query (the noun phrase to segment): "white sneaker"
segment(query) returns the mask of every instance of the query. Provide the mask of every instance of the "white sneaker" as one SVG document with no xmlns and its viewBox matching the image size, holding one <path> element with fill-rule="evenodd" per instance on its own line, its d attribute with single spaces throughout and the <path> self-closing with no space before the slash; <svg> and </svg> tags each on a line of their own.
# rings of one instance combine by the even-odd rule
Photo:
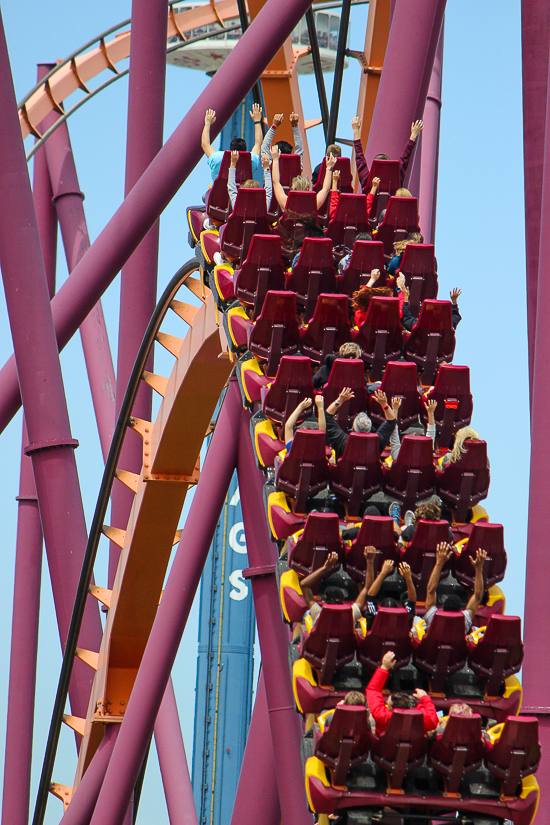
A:
<svg viewBox="0 0 550 825">
<path fill-rule="evenodd" d="M 220 252 L 215 252 L 213 256 L 213 262 L 217 265 L 221 265 L 225 262 L 224 261 Z"/>
<path fill-rule="evenodd" d="M 414 512 L 410 510 L 407 510 L 405 514 L 404 519 L 405 527 L 409 527 L 413 525 L 414 519 Z"/>
<path fill-rule="evenodd" d="M 206 218 L 203 224 L 203 229 L 206 230 L 211 230 L 217 228 L 211 222 L 209 218 Z"/>
</svg>

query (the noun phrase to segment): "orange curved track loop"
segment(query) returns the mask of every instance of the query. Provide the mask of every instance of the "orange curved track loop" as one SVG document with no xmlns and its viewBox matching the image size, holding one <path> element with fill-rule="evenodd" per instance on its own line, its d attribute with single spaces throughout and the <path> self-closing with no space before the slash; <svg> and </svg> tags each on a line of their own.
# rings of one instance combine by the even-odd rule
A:
<svg viewBox="0 0 550 825">
<path fill-rule="evenodd" d="M 219 397 L 232 369 L 210 290 L 204 289 L 205 297 L 200 308 L 175 301 L 171 306 L 190 326 L 183 340 L 159 333 L 157 340 L 177 357 L 169 379 L 144 373 L 144 379 L 164 395 L 155 423 L 131 418 L 131 425 L 143 438 L 143 464 L 140 476 L 118 470 L 116 476 L 136 493 L 126 530 L 105 527 L 104 533 L 121 544 L 122 550 L 113 590 L 109 591 L 91 587 L 91 594 L 109 606 L 99 657 L 91 652 L 79 650 L 78 655 L 97 669 L 93 685 L 79 756 L 75 787 L 79 782 L 103 736 L 105 724 L 122 721 L 159 602 L 172 547 L 180 537 L 175 534 L 188 488 L 199 481 L 198 466 L 200 451 Z M 200 281 L 190 277 L 185 285 L 201 298 Z M 80 721 L 67 718 L 72 727 Z"/>
</svg>

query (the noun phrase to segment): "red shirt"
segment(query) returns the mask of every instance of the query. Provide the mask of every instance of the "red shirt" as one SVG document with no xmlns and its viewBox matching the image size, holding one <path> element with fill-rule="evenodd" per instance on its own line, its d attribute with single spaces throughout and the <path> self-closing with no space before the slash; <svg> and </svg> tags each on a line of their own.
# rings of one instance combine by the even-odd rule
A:
<svg viewBox="0 0 550 825">
<path fill-rule="evenodd" d="M 340 195 L 340 192 L 337 190 L 331 190 L 330 194 L 329 211 L 329 218 L 333 219 L 336 213 Z M 375 196 L 369 192 L 367 195 L 366 209 L 366 213 L 367 221 L 369 216 L 371 207 Z"/>
<path fill-rule="evenodd" d="M 388 708 L 383 698 L 382 691 L 385 685 L 389 672 L 379 666 L 375 672 L 370 681 L 367 687 L 366 692 L 367 701 L 369 709 L 376 723 L 376 733 L 379 735 L 385 731 L 387 727 L 393 711 L 391 708 Z M 439 721 L 435 707 L 430 697 L 426 695 L 419 700 L 420 704 L 420 709 L 423 714 L 425 732 L 433 730 L 437 728 Z"/>
</svg>

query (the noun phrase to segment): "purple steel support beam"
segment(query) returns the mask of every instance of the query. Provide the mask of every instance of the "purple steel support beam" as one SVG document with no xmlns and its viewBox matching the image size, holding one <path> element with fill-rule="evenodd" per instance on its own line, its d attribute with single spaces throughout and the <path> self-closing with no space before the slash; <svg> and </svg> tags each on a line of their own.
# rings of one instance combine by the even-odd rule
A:
<svg viewBox="0 0 550 825">
<path fill-rule="evenodd" d="M 103 738 L 72 798 L 70 803 L 59 825 L 83 825 L 88 822 L 92 816 L 120 728 L 119 724 L 106 725 L 106 730 Z"/>
<path fill-rule="evenodd" d="M 435 243 L 435 237 L 437 192 L 439 152 L 440 118 L 444 35 L 444 28 L 442 27 L 435 58 L 423 117 L 424 123 L 424 128 L 421 134 L 421 141 L 420 152 L 417 152 L 417 159 L 420 164 L 419 202 L 419 221 L 426 243 Z"/>
<path fill-rule="evenodd" d="M 263 671 L 262 668 L 258 683 L 254 707 L 249 728 L 230 825 L 252 825 L 260 822 L 264 825 L 281 825 L 281 816 L 273 752 L 271 741 L 271 733 Z"/>
<path fill-rule="evenodd" d="M 158 756 L 169 817 L 171 825 L 197 825 L 198 822 L 189 771 L 180 724 L 172 680 L 169 679 L 159 712 L 154 727 L 155 742 Z"/>
<path fill-rule="evenodd" d="M 522 672 L 523 698 L 522 713 L 537 715 L 539 719 L 541 744 L 545 754 L 550 754 L 550 660 L 547 643 L 540 630 L 550 623 L 550 606 L 548 602 L 546 585 L 550 571 L 550 565 L 546 545 L 548 506 L 548 456 L 550 449 L 550 430 L 548 426 L 548 406 L 550 402 L 550 373 L 548 367 L 550 356 L 550 331 L 547 321 L 550 304 L 548 285 L 550 274 L 550 97 L 546 98 L 546 130 L 542 184 L 538 281 L 536 309 L 536 333 L 534 339 L 534 355 L 531 409 L 531 446 L 524 624 L 525 655 Z M 550 759 L 542 758 L 537 778 L 541 791 L 541 798 L 535 825 L 550 825 Z"/>
<path fill-rule="evenodd" d="M 64 122 L 44 144 L 54 200 L 64 245 L 68 269 L 70 274 L 88 249 L 90 244 L 83 204 L 84 195 L 80 190 L 68 129 Z M 97 302 L 80 326 L 80 332 L 102 452 L 105 462 L 110 447 L 115 423 L 115 390 L 116 384 L 113 365 L 101 302 Z M 45 120 L 46 127 L 51 126 L 60 116 L 53 111 Z"/>
<path fill-rule="evenodd" d="M 166 0 L 132 0 L 132 31 L 130 55 L 125 190 L 126 197 L 162 147 L 163 133 L 166 64 L 166 35 L 168 8 Z M 121 280 L 118 347 L 116 401 L 116 416 L 119 411 L 139 347 L 156 304 L 159 226 L 157 221 L 122 269 Z M 126 527 L 134 496 L 133 492 L 116 479 L 112 494 L 111 519 L 113 526 Z M 142 441 L 137 433 L 131 431 L 125 440 L 119 462 L 119 467 L 140 474 L 143 449 Z M 152 413 L 152 389 L 142 381 L 133 410 L 134 416 L 150 421 Z M 109 555 L 108 587 L 113 587 L 121 549 L 111 541 Z M 153 350 L 145 369 L 153 372 Z"/>
<path fill-rule="evenodd" d="M 288 661 L 288 634 L 281 618 L 279 597 L 275 574 L 277 551 L 269 536 L 263 501 L 264 476 L 256 467 L 250 435 L 250 413 L 243 410 L 239 437 L 238 472 L 243 517 L 258 633 L 260 643 L 274 757 L 282 818 L 285 825 L 311 825 L 312 818 L 308 811 L 300 752 L 302 731 L 293 696 Z"/>
<path fill-rule="evenodd" d="M 19 122 L 3 25 L 0 16 L 0 109 L 2 113 L 2 128 L 0 132 L 0 199 L 3 205 L 0 215 L 0 261 L 21 392 L 25 407 L 25 416 L 30 443 L 25 452 L 31 456 L 52 583 L 61 642 L 65 642 L 86 543 L 86 528 L 74 453 L 76 443 L 71 434 L 43 260 Z M 76 662 L 70 693 L 72 712 L 85 717 L 91 684 L 91 670 L 82 662 Z M 102 631 L 97 605 L 90 603 L 86 611 L 81 636 L 81 646 L 99 651 Z"/>
<path fill-rule="evenodd" d="M 111 760 L 90 825 L 120 825 L 123 821 L 154 726 L 196 592 L 231 478 L 236 464 L 238 425 L 242 403 L 236 379 L 231 379 L 209 448 L 162 598 L 146 647 Z"/>
<path fill-rule="evenodd" d="M 366 156 L 369 163 L 377 153 L 385 153 L 391 158 L 399 158 L 410 134 L 411 122 L 422 117 L 445 9 L 446 0 L 400 0 L 396 4 L 392 19 L 384 64 L 367 144 Z"/>
<path fill-rule="evenodd" d="M 545 151 L 546 107 L 549 55 L 550 19 L 547 0 L 521 0 L 522 48 L 523 124 L 524 148 L 525 231 L 527 282 L 527 311 L 530 395 L 532 403 L 534 383 L 533 379 L 537 308 L 537 296 L 539 269 L 539 247 L 541 227 L 543 172 Z"/>
<path fill-rule="evenodd" d="M 61 351 L 148 232 L 201 158 L 200 138 L 204 123 L 204 111 L 210 107 L 216 110 L 217 118 L 212 135 L 213 139 L 229 119 L 309 7 L 311 0 L 268 0 L 206 88 L 198 98 L 109 222 L 56 295 L 52 303 L 52 310 L 59 348 Z M 13 356 L 0 371 L 0 433 L 21 406 L 15 363 Z M 405 52 L 410 51 L 410 37 Z"/>
</svg>

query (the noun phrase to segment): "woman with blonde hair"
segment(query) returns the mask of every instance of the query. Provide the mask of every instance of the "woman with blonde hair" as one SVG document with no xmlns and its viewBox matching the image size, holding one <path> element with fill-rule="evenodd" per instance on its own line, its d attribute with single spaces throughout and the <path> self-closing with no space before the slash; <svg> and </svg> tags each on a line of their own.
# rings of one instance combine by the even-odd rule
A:
<svg viewBox="0 0 550 825">
<path fill-rule="evenodd" d="M 467 451 L 467 447 L 464 446 L 464 441 L 468 439 L 470 440 L 477 441 L 481 440 L 477 432 L 471 427 L 463 427 L 456 432 L 452 450 L 444 455 L 441 461 L 441 466 L 444 467 L 449 464 L 457 462 Z"/>
<path fill-rule="evenodd" d="M 398 241 L 393 244 L 394 250 L 394 255 L 387 267 L 387 272 L 389 276 L 394 277 L 401 264 L 402 259 L 406 246 L 410 243 L 415 243 L 417 244 L 424 243 L 424 237 L 419 233 L 410 233 L 404 240 Z M 406 190 L 397 190 L 400 191 L 408 191 Z"/>
<path fill-rule="evenodd" d="M 281 210 L 285 210 L 288 197 L 285 192 L 280 182 L 279 164 L 280 152 L 277 146 L 271 147 L 273 192 Z M 336 158 L 331 154 L 326 161 L 326 170 L 322 188 L 316 195 L 316 206 L 318 210 L 325 201 L 329 193 L 332 179 L 332 170 L 336 162 Z M 305 175 L 299 175 L 292 178 L 291 189 L 297 191 L 310 191 L 312 187 L 310 180 Z"/>
</svg>

